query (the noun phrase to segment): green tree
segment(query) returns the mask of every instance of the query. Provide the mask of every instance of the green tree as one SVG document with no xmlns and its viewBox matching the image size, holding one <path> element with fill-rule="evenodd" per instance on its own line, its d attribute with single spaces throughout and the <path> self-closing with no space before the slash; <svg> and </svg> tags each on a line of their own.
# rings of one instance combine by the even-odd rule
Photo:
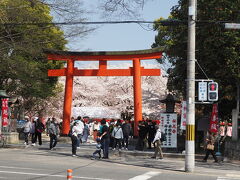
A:
<svg viewBox="0 0 240 180">
<path fill-rule="evenodd" d="M 220 112 L 222 116 L 230 114 L 232 109 L 235 108 L 236 84 L 240 82 L 240 62 L 239 58 L 240 48 L 240 30 L 225 30 L 223 24 L 216 22 L 224 21 L 235 22 L 239 22 L 240 18 L 240 12 L 239 14 L 240 4 L 239 0 L 214 0 L 210 1 L 206 0 L 198 0 L 197 9 L 196 48 L 196 57 L 197 61 L 196 68 L 196 79 L 207 79 L 200 67 L 200 65 L 210 79 L 213 79 L 219 83 L 219 102 Z M 174 26 L 173 24 L 169 26 L 163 26 L 159 23 L 162 19 L 157 20 L 154 25 L 154 29 L 158 32 L 152 47 L 165 46 L 167 55 L 160 62 L 167 62 L 172 64 L 172 68 L 168 70 L 169 76 L 168 87 L 171 91 L 176 90 L 185 96 L 186 83 L 185 82 L 186 77 L 187 45 L 187 38 L 188 0 L 179 0 L 178 5 L 174 6 L 171 11 L 171 14 L 168 20 L 178 20 L 184 23 L 180 25 Z"/>
<path fill-rule="evenodd" d="M 44 100 L 56 94 L 57 90 L 57 78 L 49 78 L 47 75 L 47 70 L 51 68 L 59 68 L 63 66 L 63 62 L 55 62 L 55 64 L 48 61 L 43 51 L 44 48 L 50 48 L 60 50 L 64 50 L 67 42 L 64 38 L 64 34 L 59 27 L 52 25 L 45 25 L 41 24 L 37 25 L 18 25 L 14 23 L 31 23 L 46 22 L 51 23 L 53 18 L 50 14 L 50 9 L 47 5 L 40 3 L 36 6 L 31 6 L 31 1 L 15 0 L 2 0 L 0 3 L 0 51 L 1 55 L 0 60 L 0 72 L 1 70 L 0 79 L 0 89 L 6 89 L 11 96 L 21 97 L 23 105 L 26 111 L 43 111 L 44 107 Z"/>
</svg>

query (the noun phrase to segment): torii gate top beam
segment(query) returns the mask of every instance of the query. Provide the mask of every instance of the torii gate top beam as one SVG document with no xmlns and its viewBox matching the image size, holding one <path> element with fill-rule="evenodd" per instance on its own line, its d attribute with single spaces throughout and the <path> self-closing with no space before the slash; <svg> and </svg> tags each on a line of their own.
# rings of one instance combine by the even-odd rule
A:
<svg viewBox="0 0 240 180">
<path fill-rule="evenodd" d="M 70 59 L 77 61 L 85 61 L 114 60 L 131 60 L 138 59 L 142 60 L 149 59 L 157 59 L 161 58 L 163 49 L 161 48 L 154 48 L 152 49 L 143 50 L 129 51 L 92 51 L 94 52 L 89 51 L 81 52 L 65 51 L 45 50 L 44 51 L 47 55 L 48 56 L 48 60 L 64 60 L 66 61 Z"/>
</svg>

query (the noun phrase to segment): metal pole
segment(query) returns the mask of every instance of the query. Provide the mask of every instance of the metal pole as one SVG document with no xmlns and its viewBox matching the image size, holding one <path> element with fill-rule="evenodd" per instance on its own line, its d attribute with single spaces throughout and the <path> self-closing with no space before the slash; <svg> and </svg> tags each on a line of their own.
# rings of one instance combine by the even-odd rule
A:
<svg viewBox="0 0 240 180">
<path fill-rule="evenodd" d="M 237 83 L 237 112 L 239 115 L 240 111 L 238 110 L 240 110 L 239 106 L 240 102 L 240 84 L 238 81 Z"/>
<path fill-rule="evenodd" d="M 188 25 L 188 51 L 187 56 L 188 54 L 187 61 L 187 110 L 186 131 L 186 145 L 185 166 L 185 171 L 188 172 L 192 172 L 194 171 L 195 163 L 195 30 L 196 22 L 195 24 L 196 14 L 196 1 L 198 0 L 189 0 L 189 4 Z"/>
</svg>

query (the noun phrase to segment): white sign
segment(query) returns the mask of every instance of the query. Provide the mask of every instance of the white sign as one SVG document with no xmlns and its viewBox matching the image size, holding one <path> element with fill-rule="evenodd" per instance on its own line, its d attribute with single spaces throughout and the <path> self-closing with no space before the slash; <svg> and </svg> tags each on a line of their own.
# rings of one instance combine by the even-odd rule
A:
<svg viewBox="0 0 240 180">
<path fill-rule="evenodd" d="M 240 24 L 238 23 L 225 23 L 225 28 L 228 29 L 240 29 Z"/>
<path fill-rule="evenodd" d="M 187 106 L 186 101 L 182 101 L 181 116 L 181 122 L 180 129 L 185 130 L 186 130 L 186 121 L 187 117 L 186 119 L 187 110 Z"/>
<path fill-rule="evenodd" d="M 198 82 L 198 100 L 201 101 L 207 101 L 207 82 Z"/>
<path fill-rule="evenodd" d="M 162 113 L 161 116 L 160 129 L 161 127 L 162 132 L 164 132 L 166 136 L 167 140 L 163 142 L 163 143 L 162 147 L 171 148 L 176 148 L 177 146 L 177 114 L 173 113 Z"/>
</svg>

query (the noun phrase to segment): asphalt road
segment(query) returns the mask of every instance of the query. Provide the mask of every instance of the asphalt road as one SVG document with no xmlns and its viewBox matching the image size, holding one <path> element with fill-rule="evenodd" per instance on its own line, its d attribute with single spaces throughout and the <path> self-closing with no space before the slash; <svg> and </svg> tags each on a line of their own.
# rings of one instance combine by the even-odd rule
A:
<svg viewBox="0 0 240 180">
<path fill-rule="evenodd" d="M 234 166 L 226 165 L 216 165 L 211 162 L 203 164 L 199 163 L 195 173 L 187 173 L 183 171 L 184 167 L 184 162 L 181 160 L 173 159 L 155 160 L 151 160 L 138 157 L 139 158 L 134 157 L 124 158 L 112 156 L 110 160 L 91 160 L 90 158 L 91 150 L 81 150 L 78 157 L 72 157 L 70 149 L 64 150 L 58 149 L 54 151 L 50 151 L 45 148 L 31 147 L 24 149 L 15 148 L 7 149 L 0 149 L 0 179 L 15 180 L 42 180 L 40 179 L 47 180 L 49 179 L 54 180 L 67 179 L 67 169 L 72 169 L 74 178 L 72 179 L 99 180 L 163 180 L 216 180 L 233 180 L 240 179 L 240 173 L 238 165 Z"/>
</svg>

